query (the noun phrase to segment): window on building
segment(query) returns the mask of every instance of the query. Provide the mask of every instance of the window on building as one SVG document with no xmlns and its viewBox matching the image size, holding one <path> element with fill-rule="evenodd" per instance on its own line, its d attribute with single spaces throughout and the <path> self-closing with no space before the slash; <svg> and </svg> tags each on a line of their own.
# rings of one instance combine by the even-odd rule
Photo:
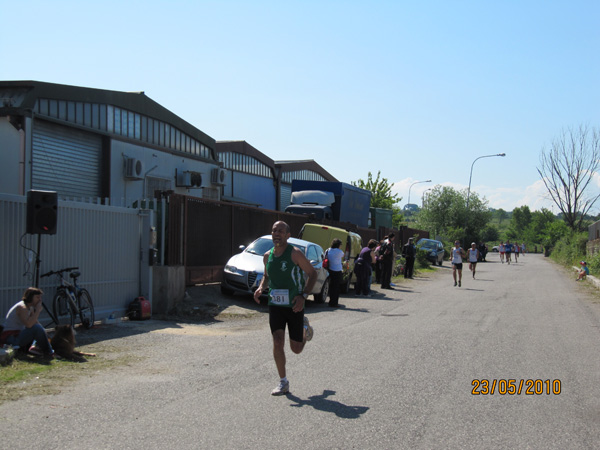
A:
<svg viewBox="0 0 600 450">
<path fill-rule="evenodd" d="M 124 109 L 110 105 L 94 103 L 45 99 L 41 98 L 37 101 L 35 112 L 40 115 L 62 120 L 95 129 L 164 147 L 209 159 L 214 159 L 213 150 L 195 139 L 191 136 L 179 130 L 167 123 Z"/>
</svg>

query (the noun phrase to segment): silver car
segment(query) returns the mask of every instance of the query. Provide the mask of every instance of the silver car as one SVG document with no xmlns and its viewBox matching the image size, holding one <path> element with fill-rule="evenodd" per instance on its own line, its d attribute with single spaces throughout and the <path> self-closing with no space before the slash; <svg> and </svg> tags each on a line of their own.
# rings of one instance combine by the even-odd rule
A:
<svg viewBox="0 0 600 450">
<path fill-rule="evenodd" d="M 221 289 L 222 294 L 230 295 L 236 292 L 251 294 L 257 289 L 264 274 L 263 255 L 273 247 L 272 235 L 265 235 L 257 239 L 247 247 L 241 246 L 242 252 L 231 257 L 224 268 Z M 318 304 L 326 300 L 329 288 L 329 274 L 327 269 L 323 268 L 323 261 L 324 257 L 323 250 L 318 244 L 295 238 L 289 238 L 287 242 L 302 251 L 317 272 L 317 280 L 311 293 Z M 262 295 L 266 298 L 267 292 Z"/>
</svg>

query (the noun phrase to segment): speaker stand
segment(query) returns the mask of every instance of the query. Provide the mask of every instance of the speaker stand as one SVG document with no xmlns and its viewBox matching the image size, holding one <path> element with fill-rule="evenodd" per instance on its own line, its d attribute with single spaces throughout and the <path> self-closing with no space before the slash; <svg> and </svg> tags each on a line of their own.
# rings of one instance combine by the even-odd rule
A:
<svg viewBox="0 0 600 450">
<path fill-rule="evenodd" d="M 40 268 L 41 258 L 40 260 L 41 238 L 41 234 L 38 234 L 37 247 L 35 266 L 35 287 L 39 289 Z M 48 308 L 42 300 L 42 305 L 44 309 L 48 315 L 53 321 L 57 325 L 59 324 L 57 319 L 54 315 Z"/>
</svg>

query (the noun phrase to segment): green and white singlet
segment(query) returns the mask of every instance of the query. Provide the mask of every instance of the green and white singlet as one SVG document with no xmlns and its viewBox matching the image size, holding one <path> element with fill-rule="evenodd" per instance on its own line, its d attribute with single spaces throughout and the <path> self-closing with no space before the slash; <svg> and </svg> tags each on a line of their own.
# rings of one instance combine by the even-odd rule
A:
<svg viewBox="0 0 600 450">
<path fill-rule="evenodd" d="M 289 243 L 282 255 L 278 257 L 274 256 L 274 248 L 270 251 L 266 266 L 267 275 L 269 279 L 269 284 L 270 288 L 269 295 L 269 305 L 287 307 L 291 308 L 293 298 L 303 292 L 305 283 L 302 269 L 293 262 L 292 257 L 293 246 Z"/>
</svg>

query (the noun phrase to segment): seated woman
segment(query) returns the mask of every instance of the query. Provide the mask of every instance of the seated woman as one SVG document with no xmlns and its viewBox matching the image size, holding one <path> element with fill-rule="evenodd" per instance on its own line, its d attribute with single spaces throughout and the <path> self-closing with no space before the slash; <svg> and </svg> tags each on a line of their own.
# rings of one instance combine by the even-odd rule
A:
<svg viewBox="0 0 600 450">
<path fill-rule="evenodd" d="M 46 358 L 53 358 L 53 350 L 50 344 L 45 330 L 38 320 L 43 307 L 42 302 L 42 297 L 43 293 L 39 288 L 31 287 L 26 289 L 21 301 L 17 303 L 11 308 L 6 316 L 3 333 L 0 336 L 0 345 L 7 344 L 19 347 L 20 352 L 27 353 L 35 340 L 35 346 L 31 350 L 32 353 L 39 352 Z"/>
<path fill-rule="evenodd" d="M 587 265 L 586 261 L 581 261 L 580 264 L 582 266 L 578 273 L 578 277 L 577 277 L 576 281 L 579 281 L 586 278 L 587 275 L 589 275 L 589 269 Z"/>
</svg>

